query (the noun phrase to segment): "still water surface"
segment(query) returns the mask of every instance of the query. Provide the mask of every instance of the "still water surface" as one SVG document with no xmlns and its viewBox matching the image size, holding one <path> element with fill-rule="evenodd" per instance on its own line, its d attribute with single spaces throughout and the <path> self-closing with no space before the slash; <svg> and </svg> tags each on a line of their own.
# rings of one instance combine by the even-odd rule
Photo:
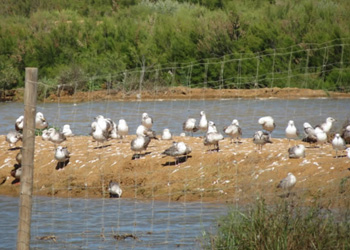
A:
<svg viewBox="0 0 350 250">
<path fill-rule="evenodd" d="M 199 203 L 185 203 L 149 201 L 139 201 L 132 199 L 70 199 L 39 197 L 34 197 L 33 206 L 31 232 L 31 249 L 153 249 L 200 249 L 200 241 L 203 231 L 212 230 L 217 218 L 227 212 L 227 207 L 221 204 Z M 1 221 L 0 228 L 0 249 L 15 249 L 16 244 L 19 198 L 0 196 L 1 209 L 0 214 Z M 138 239 L 117 240 L 112 237 L 117 234 L 121 235 L 134 234 Z M 36 238 L 49 235 L 56 236 L 56 242 L 49 240 L 40 240 Z"/>
<path fill-rule="evenodd" d="M 243 137 L 248 138 L 252 137 L 255 131 L 260 130 L 261 126 L 257 122 L 261 116 L 270 115 L 274 117 L 277 126 L 273 134 L 274 137 L 284 137 L 284 131 L 289 119 L 294 121 L 297 127 L 302 131 L 304 122 L 308 122 L 312 125 L 317 125 L 324 121 L 327 117 L 331 116 L 337 120 L 335 127 L 341 128 L 342 124 L 350 115 L 350 100 L 346 99 L 316 99 L 282 100 L 278 99 L 272 100 L 250 100 L 231 99 L 227 100 L 192 100 L 170 101 L 126 102 L 92 102 L 73 104 L 45 103 L 41 103 L 37 105 L 37 111 L 43 112 L 50 125 L 60 128 L 65 124 L 70 124 L 74 133 L 78 135 L 88 135 L 91 130 L 90 125 L 94 117 L 100 114 L 110 118 L 116 122 L 122 117 L 128 122 L 130 134 L 135 134 L 136 128 L 141 122 L 141 114 L 145 112 L 149 113 L 154 119 L 154 129 L 159 135 L 164 128 L 169 128 L 172 133 L 179 135 L 182 131 L 182 123 L 189 117 L 195 118 L 199 121 L 201 109 L 205 111 L 209 120 L 213 120 L 221 132 L 223 127 L 229 125 L 233 119 L 238 119 L 243 131 Z M 24 106 L 20 103 L 0 103 L 0 134 L 5 134 L 14 128 L 14 122 L 23 112 Z M 194 136 L 201 136 L 202 134 L 198 132 Z"/>
</svg>

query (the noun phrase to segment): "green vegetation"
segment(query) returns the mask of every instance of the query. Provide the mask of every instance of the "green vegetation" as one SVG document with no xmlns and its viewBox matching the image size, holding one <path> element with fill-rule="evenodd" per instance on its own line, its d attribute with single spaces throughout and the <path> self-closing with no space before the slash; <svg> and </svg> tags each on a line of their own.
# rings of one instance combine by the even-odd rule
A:
<svg viewBox="0 0 350 250">
<path fill-rule="evenodd" d="M 337 0 L 235 0 L 184 0 L 178 1 L 166 0 L 162 1 L 140 0 L 85 0 L 79 1 L 57 0 L 45 0 L 25 1 L 5 0 L 0 11 L 0 88 L 9 89 L 23 86 L 25 67 L 38 67 L 40 82 L 45 83 L 43 92 L 48 93 L 59 84 L 71 85 L 80 90 L 99 89 L 108 86 L 118 89 L 131 90 L 138 89 L 140 82 L 145 89 L 158 87 L 183 85 L 193 87 L 231 88 L 282 87 L 299 87 L 318 88 L 329 90 L 348 91 L 350 79 L 350 6 L 347 1 Z"/>
<path fill-rule="evenodd" d="M 329 210 L 320 208 L 316 206 L 311 208 L 301 208 L 295 207 L 287 202 L 278 205 L 274 207 L 269 207 L 261 200 L 246 212 L 243 212 L 233 209 L 219 221 L 217 232 L 215 234 L 206 232 L 204 234 L 204 248 L 209 249 L 350 249 L 350 239 L 350 218 L 349 210 L 343 215 L 333 213 Z"/>
</svg>

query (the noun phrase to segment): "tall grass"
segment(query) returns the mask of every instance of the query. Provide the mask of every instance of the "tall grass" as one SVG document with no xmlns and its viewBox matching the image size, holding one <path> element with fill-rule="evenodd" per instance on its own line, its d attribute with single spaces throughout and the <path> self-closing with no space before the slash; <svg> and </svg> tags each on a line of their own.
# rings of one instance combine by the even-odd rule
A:
<svg viewBox="0 0 350 250">
<path fill-rule="evenodd" d="M 237 209 L 231 209 L 228 214 L 219 220 L 216 232 L 205 232 L 204 243 L 203 247 L 206 249 L 350 249 L 350 212 L 349 208 L 341 214 L 330 211 L 317 206 L 311 207 L 298 207 L 288 201 L 283 202 L 275 206 L 269 206 L 263 201 L 259 201 L 253 206 L 243 212 Z"/>
</svg>

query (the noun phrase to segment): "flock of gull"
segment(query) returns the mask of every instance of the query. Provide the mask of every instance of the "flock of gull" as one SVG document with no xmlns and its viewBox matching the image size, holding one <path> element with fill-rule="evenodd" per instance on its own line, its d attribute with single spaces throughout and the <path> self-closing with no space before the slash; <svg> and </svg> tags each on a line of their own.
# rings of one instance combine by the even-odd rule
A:
<svg viewBox="0 0 350 250">
<path fill-rule="evenodd" d="M 219 132 L 214 122 L 207 119 L 205 112 L 201 110 L 200 115 L 200 119 L 198 123 L 195 118 L 188 118 L 183 124 L 183 132 L 180 136 L 192 135 L 199 130 L 203 133 L 203 144 L 208 147 L 208 151 L 220 151 L 219 142 L 224 139 L 224 134 L 230 137 L 232 143 L 241 143 L 242 134 L 242 130 L 237 119 L 234 119 L 231 124 L 223 128 L 223 133 Z M 350 119 L 345 123 L 341 132 L 334 135 L 330 134 L 335 119 L 329 116 L 324 123 L 313 127 L 307 122 L 303 123 L 305 137 L 302 140 L 311 144 L 319 144 L 321 148 L 322 145 L 330 142 L 338 158 L 338 151 L 346 150 L 350 159 L 350 149 L 345 146 L 350 143 Z M 70 153 L 67 148 L 59 145 L 69 137 L 74 136 L 69 124 L 64 125 L 62 129 L 59 131 L 52 127 L 49 128 L 47 121 L 42 113 L 38 112 L 35 119 L 35 127 L 42 131 L 42 140 L 51 141 L 55 146 L 54 158 L 58 161 L 56 169 L 60 170 L 69 163 Z M 103 143 L 111 139 L 123 139 L 129 132 L 129 128 L 125 119 L 120 119 L 117 125 L 112 119 L 98 115 L 91 124 L 91 135 L 93 140 L 97 142 L 95 149 L 104 148 Z M 147 154 L 141 152 L 146 152 L 148 146 L 152 139 L 160 140 L 152 129 L 153 123 L 153 118 L 146 113 L 142 113 L 141 123 L 136 130 L 136 137 L 130 142 L 130 147 L 134 154 L 132 159 L 138 159 Z M 253 143 L 257 145 L 257 150 L 261 152 L 265 144 L 272 143 L 271 136 L 276 127 L 274 119 L 270 116 L 260 117 L 257 123 L 261 125 L 262 130 L 256 131 L 253 137 Z M 174 157 L 176 165 L 179 163 L 180 158 L 187 157 L 192 151 L 191 147 L 181 141 L 177 142 L 173 141 L 171 146 L 162 153 L 164 155 Z M 15 123 L 15 131 L 11 131 L 6 135 L 6 140 L 9 144 L 10 150 L 18 141 L 22 140 L 22 133 L 24 121 L 24 116 L 20 116 Z M 296 140 L 301 137 L 292 119 L 287 124 L 285 131 L 286 138 L 290 140 Z M 305 157 L 305 146 L 301 144 L 289 147 L 288 152 L 290 158 L 301 158 Z M 287 177 L 282 180 L 277 186 L 289 191 L 296 184 L 296 178 L 292 173 L 288 173 Z M 16 182 L 20 180 L 22 155 L 20 151 L 16 157 L 17 163 L 11 173 Z M 120 197 L 122 193 L 119 183 L 112 181 L 109 184 L 110 197 Z M 173 140 L 172 133 L 166 127 L 161 134 L 161 140 Z"/>
</svg>

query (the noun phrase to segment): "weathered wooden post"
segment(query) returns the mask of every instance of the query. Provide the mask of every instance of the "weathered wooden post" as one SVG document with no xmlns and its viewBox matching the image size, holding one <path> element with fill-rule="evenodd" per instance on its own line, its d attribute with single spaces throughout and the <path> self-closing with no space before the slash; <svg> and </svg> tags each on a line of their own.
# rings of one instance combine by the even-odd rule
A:
<svg viewBox="0 0 350 250">
<path fill-rule="evenodd" d="M 36 112 L 37 90 L 37 84 L 38 68 L 26 68 L 25 75 L 24 111 L 23 145 L 22 148 L 22 173 L 20 178 L 21 186 L 20 200 L 17 242 L 17 249 L 30 249 L 30 236 L 31 218 L 32 202 L 33 180 L 34 157 L 35 137 L 35 120 Z"/>
</svg>

